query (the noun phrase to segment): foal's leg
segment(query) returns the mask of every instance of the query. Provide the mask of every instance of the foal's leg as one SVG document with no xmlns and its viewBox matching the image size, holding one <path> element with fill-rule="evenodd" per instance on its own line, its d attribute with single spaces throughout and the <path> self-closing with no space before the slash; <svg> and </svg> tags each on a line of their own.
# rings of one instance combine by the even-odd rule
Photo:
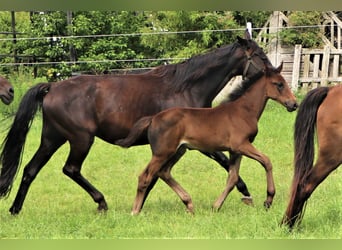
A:
<svg viewBox="0 0 342 250">
<path fill-rule="evenodd" d="M 28 191 L 31 184 L 36 177 L 40 170 L 41 170 L 51 157 L 62 144 L 64 144 L 65 140 L 66 139 L 58 138 L 56 136 L 49 138 L 43 134 L 40 146 L 31 160 L 25 167 L 23 173 L 22 182 L 21 180 L 20 186 L 14 201 L 9 211 L 13 214 L 18 214 L 21 209 Z"/>
<path fill-rule="evenodd" d="M 230 165 L 229 159 L 228 159 L 224 153 L 219 151 L 211 153 L 200 151 L 200 152 L 209 157 L 217 162 L 229 173 Z M 245 204 L 249 205 L 253 204 L 253 201 L 251 196 L 245 183 L 241 177 L 239 176 L 238 175 L 238 180 L 236 184 L 236 186 L 239 192 L 243 194 L 243 196 L 241 199 Z"/>
<path fill-rule="evenodd" d="M 155 182 L 158 177 L 157 174 L 160 170 L 165 160 L 163 157 L 157 157 L 153 155 L 152 159 L 144 170 L 139 176 L 138 181 L 138 185 L 137 192 L 134 203 L 132 209 L 132 215 L 134 215 L 139 214 L 142 208 L 143 204 L 147 197 L 147 191 L 148 191 L 150 185 L 154 185 L 155 184 L 151 182 Z"/>
<path fill-rule="evenodd" d="M 213 206 L 213 209 L 218 211 L 222 206 L 225 200 L 229 194 L 233 189 L 238 182 L 239 180 L 239 172 L 240 164 L 242 157 L 241 155 L 233 153 L 230 154 L 230 159 L 231 165 L 230 163 L 229 173 L 225 190 L 223 192 L 215 202 Z"/>
<path fill-rule="evenodd" d="M 177 151 L 177 153 L 170 158 L 163 166 L 161 171 L 158 173 L 162 172 L 167 171 L 165 170 L 171 171 L 171 169 L 185 153 L 186 152 L 186 148 L 185 146 L 181 146 Z M 155 176 L 147 188 L 144 194 L 143 202 L 141 208 L 142 209 L 146 199 L 148 195 L 154 186 L 158 179 L 160 175 L 159 173 L 158 176 Z M 189 202 L 187 202 L 185 199 L 183 201 L 182 197 L 180 197 L 185 205 L 188 207 L 187 203 L 191 202 L 191 197 Z M 164 182 L 165 182 L 168 184 L 164 179 L 163 178 Z M 184 191 L 186 194 L 185 190 Z M 176 191 L 175 192 L 178 194 Z"/>
<path fill-rule="evenodd" d="M 268 157 L 256 149 L 251 143 L 247 142 L 246 143 L 240 146 L 238 150 L 242 153 L 241 154 L 246 156 L 259 162 L 264 168 L 266 172 L 267 186 L 267 196 L 264 205 L 267 209 L 271 206 L 275 192 L 275 188 L 272 170 L 272 166 L 271 162 Z"/>
<path fill-rule="evenodd" d="M 81 171 L 82 164 L 88 153 L 92 144 L 93 144 L 94 138 L 88 135 L 79 135 L 76 140 L 70 142 L 70 152 L 66 163 L 63 169 L 63 173 L 69 177 L 82 187 L 92 198 L 98 205 L 98 210 L 100 211 L 107 210 L 108 208 L 103 194 L 96 189 L 93 185 L 89 183 L 89 181 L 82 176 Z"/>
<path fill-rule="evenodd" d="M 178 149 L 178 150 L 176 154 L 167 162 L 159 172 L 158 174 L 163 181 L 177 194 L 185 205 L 187 209 L 188 212 L 193 213 L 193 205 L 191 197 L 187 191 L 173 178 L 171 174 L 171 169 L 185 153 L 187 148 L 183 146 Z"/>
</svg>

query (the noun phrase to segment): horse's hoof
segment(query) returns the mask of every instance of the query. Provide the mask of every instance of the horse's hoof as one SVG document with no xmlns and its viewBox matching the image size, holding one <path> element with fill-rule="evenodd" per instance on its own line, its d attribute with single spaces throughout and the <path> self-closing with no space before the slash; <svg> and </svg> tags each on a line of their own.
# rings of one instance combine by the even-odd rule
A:
<svg viewBox="0 0 342 250">
<path fill-rule="evenodd" d="M 264 206 L 266 210 L 270 209 L 271 205 L 271 203 L 267 201 L 265 201 L 264 204 Z"/>
<path fill-rule="evenodd" d="M 254 205 L 253 200 L 251 196 L 245 196 L 241 198 L 241 201 L 245 204 L 251 206 L 253 206 Z"/>
<path fill-rule="evenodd" d="M 97 209 L 99 212 L 104 212 L 108 210 L 108 207 L 106 202 L 100 202 Z"/>
</svg>

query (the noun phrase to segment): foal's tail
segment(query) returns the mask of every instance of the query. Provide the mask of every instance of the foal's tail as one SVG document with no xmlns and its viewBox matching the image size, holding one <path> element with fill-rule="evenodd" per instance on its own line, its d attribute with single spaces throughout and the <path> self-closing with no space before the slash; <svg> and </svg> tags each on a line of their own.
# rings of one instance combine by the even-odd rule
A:
<svg viewBox="0 0 342 250">
<path fill-rule="evenodd" d="M 142 134 L 146 132 L 152 121 L 153 117 L 154 116 L 148 116 L 142 118 L 136 122 L 130 131 L 130 132 L 126 138 L 115 141 L 115 144 L 119 145 L 119 146 L 127 148 L 133 145 L 142 135 Z"/>
<path fill-rule="evenodd" d="M 24 146 L 27 134 L 30 128 L 35 115 L 37 111 L 42 105 L 43 98 L 48 92 L 51 85 L 47 83 L 41 83 L 29 89 L 22 99 L 20 103 L 12 125 L 1 147 L 2 151 L 0 154 L 0 159 L 2 166 L 0 170 L 0 198 L 6 197 L 9 193 L 12 187 L 13 182 L 19 167 Z"/>
<path fill-rule="evenodd" d="M 294 145 L 295 149 L 294 162 L 294 174 L 289 203 L 285 215 L 283 219 L 283 223 L 288 224 L 291 228 L 297 220 L 299 223 L 304 213 L 303 209 L 305 206 L 306 198 L 300 197 L 301 188 L 305 185 L 307 177 L 311 170 L 312 170 L 314 158 L 314 137 L 316 125 L 317 111 L 319 107 L 327 95 L 329 88 L 327 87 L 322 87 L 311 90 L 300 104 L 296 118 L 294 132 Z"/>
</svg>

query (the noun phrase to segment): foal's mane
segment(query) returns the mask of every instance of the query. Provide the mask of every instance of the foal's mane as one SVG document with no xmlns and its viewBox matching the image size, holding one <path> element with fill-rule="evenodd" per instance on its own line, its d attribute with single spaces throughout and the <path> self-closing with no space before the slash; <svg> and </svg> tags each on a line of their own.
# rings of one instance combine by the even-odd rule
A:
<svg viewBox="0 0 342 250">
<path fill-rule="evenodd" d="M 222 65 L 227 65 L 228 62 L 237 48 L 241 47 L 240 43 L 235 42 L 235 43 L 218 48 L 212 50 L 204 54 L 196 55 L 184 61 L 179 63 L 160 66 L 144 74 L 154 75 L 158 77 L 162 78 L 165 84 L 169 84 L 171 89 L 176 92 L 181 92 L 189 88 L 198 82 L 202 78 L 206 77 L 210 72 L 213 69 Z"/>
<path fill-rule="evenodd" d="M 236 87 L 232 90 L 227 97 L 223 102 L 230 102 L 235 100 L 242 96 L 251 86 L 265 74 L 264 72 L 260 71 L 260 72 L 256 74 L 252 77 L 244 80 Z"/>
</svg>

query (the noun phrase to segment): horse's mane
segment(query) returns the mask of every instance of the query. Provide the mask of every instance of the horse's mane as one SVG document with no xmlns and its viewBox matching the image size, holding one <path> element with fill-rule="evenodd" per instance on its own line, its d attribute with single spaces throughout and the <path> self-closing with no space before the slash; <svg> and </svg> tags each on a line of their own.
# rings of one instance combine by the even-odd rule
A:
<svg viewBox="0 0 342 250">
<path fill-rule="evenodd" d="M 256 74 L 252 77 L 244 80 L 240 83 L 232 90 L 227 97 L 223 102 L 228 102 L 233 101 L 237 99 L 243 95 L 253 84 L 265 74 L 264 72 L 260 71 L 260 72 Z"/>
<path fill-rule="evenodd" d="M 232 43 L 234 44 L 227 45 L 220 48 L 216 48 L 204 54 L 196 55 L 184 61 L 179 63 L 160 66 L 146 73 L 152 75 L 162 78 L 165 84 L 169 84 L 171 89 L 176 92 L 181 92 L 197 83 L 201 78 L 206 76 L 213 69 L 221 65 L 226 65 L 229 59 L 231 54 L 235 52 L 236 48 L 240 46 L 238 43 Z"/>
</svg>

